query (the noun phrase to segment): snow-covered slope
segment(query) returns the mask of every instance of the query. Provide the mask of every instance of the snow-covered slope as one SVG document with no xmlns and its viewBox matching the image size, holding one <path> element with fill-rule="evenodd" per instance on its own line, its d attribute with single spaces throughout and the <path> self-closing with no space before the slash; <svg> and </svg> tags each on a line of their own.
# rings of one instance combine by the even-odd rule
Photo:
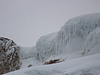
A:
<svg viewBox="0 0 100 75">
<path fill-rule="evenodd" d="M 19 46 L 20 54 L 20 59 L 26 59 L 31 57 L 35 57 L 36 59 L 37 55 L 36 47 L 23 47 Z"/>
<path fill-rule="evenodd" d="M 20 47 L 19 45 L 20 53 L 20 57 L 22 64 L 21 68 L 21 70 L 5 74 L 8 75 L 45 75 L 100 75 L 100 52 L 100 31 L 100 13 L 95 13 L 93 14 L 89 14 L 76 17 L 73 18 L 67 21 L 63 27 L 58 31 L 60 32 L 50 34 L 40 37 L 36 44 L 36 47 Z M 51 63 L 55 60 L 59 60 L 60 63 L 53 64 L 51 65 L 47 63 Z M 26 68 L 27 67 L 31 65 L 32 66 L 33 64 L 33 67 L 29 68 Z M 23 68 L 25 68 L 27 69 L 22 69 Z"/>
<path fill-rule="evenodd" d="M 37 41 L 36 48 L 37 49 L 37 58 L 38 58 L 38 60 L 43 61 L 45 60 L 52 55 L 56 54 L 56 48 L 55 47 L 57 47 L 55 46 L 56 40 L 55 38 L 56 38 L 57 33 L 52 33 L 48 35 L 43 36 Z M 55 50 L 54 50 L 55 49 Z"/>
<path fill-rule="evenodd" d="M 86 39 L 84 47 L 84 54 L 86 55 L 90 55 L 98 53 L 100 53 L 100 27 L 98 27 L 98 28 L 91 32 Z"/>
<path fill-rule="evenodd" d="M 88 36 L 90 32 L 91 32 L 98 27 L 100 27 L 100 13 L 92 13 L 94 14 L 89 14 L 76 17 L 72 18 L 73 19 L 68 20 L 58 33 L 55 33 L 41 37 L 37 42 L 36 46 L 37 50 L 37 56 L 40 61 L 44 61 L 45 60 L 52 55 L 56 55 L 61 53 L 64 52 L 62 53 L 67 53 L 67 54 L 75 52 L 81 50 L 83 50 L 83 46 L 87 36 Z"/>
<path fill-rule="evenodd" d="M 17 71 L 16 71 L 9 73 L 3 75 L 100 75 L 100 53 L 98 54 L 92 55 L 79 58 L 71 60 L 56 64 L 48 65 L 35 66 L 35 67 L 28 68 Z"/>
<path fill-rule="evenodd" d="M 37 60 L 37 54 L 36 47 L 24 47 L 18 46 L 20 51 L 20 61 L 22 64 L 21 63 L 21 68 L 20 69 L 26 68 L 30 66 L 28 65 L 34 66 L 39 65 L 38 62 L 39 64 L 39 60 Z"/>
</svg>

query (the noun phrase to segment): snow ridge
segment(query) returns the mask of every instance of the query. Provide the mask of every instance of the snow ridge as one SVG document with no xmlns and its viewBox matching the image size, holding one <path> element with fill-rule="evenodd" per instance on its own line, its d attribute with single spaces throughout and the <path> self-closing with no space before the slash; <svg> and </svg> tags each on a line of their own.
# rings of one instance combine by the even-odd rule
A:
<svg viewBox="0 0 100 75">
<path fill-rule="evenodd" d="M 90 14 L 84 15 L 77 17 L 75 17 L 67 21 L 63 27 L 58 31 L 60 32 L 50 34 L 40 37 L 36 44 L 36 47 L 20 47 L 19 45 L 20 53 L 20 58 L 25 62 L 24 65 L 28 59 L 25 58 L 28 58 L 33 61 L 35 62 L 29 62 L 29 64 L 34 63 L 32 64 L 34 67 L 24 69 L 20 70 L 5 74 L 6 75 L 19 75 L 17 74 L 26 75 L 59 75 L 100 75 L 100 55 L 100 13 L 93 13 L 95 14 Z M 56 60 L 54 59 L 59 59 L 59 60 L 63 59 L 64 60 L 63 62 L 49 65 L 43 65 L 44 62 L 52 60 Z M 37 59 L 40 60 L 39 63 L 36 61 Z M 30 58 L 31 56 L 32 58 L 32 59 Z M 34 66 L 37 65 L 39 66 Z M 87 56 L 88 55 L 90 56 Z M 81 58 L 78 58 L 79 57 Z M 40 62 L 41 61 L 43 62 Z"/>
<path fill-rule="evenodd" d="M 94 14 L 89 14 L 76 17 L 72 18 L 73 19 L 68 20 L 58 33 L 47 35 L 42 37 L 37 41 L 36 46 L 37 52 L 37 56 L 40 61 L 44 61 L 45 60 L 52 55 L 56 55 L 62 53 L 64 50 L 64 53 L 72 53 L 77 51 L 82 50 L 84 43 L 86 39 L 86 38 L 90 33 L 91 32 L 98 27 L 100 27 L 100 13 L 92 13 Z"/>
<path fill-rule="evenodd" d="M 89 34 L 87 38 L 86 39 L 84 47 L 84 51 L 85 53 L 83 54 L 88 55 L 90 55 L 95 54 L 99 52 L 100 52 L 100 27 L 97 28 Z"/>
</svg>

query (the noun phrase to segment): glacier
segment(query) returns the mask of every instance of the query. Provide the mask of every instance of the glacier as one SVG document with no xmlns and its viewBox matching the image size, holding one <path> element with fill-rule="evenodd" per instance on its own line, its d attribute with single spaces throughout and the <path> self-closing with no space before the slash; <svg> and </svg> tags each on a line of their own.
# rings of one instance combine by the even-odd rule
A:
<svg viewBox="0 0 100 75">
<path fill-rule="evenodd" d="M 54 33 L 53 33 L 40 37 L 40 39 L 38 40 L 36 44 L 37 54 L 37 59 L 41 61 L 43 61 L 50 57 L 52 55 L 57 55 L 63 53 L 69 54 L 77 51 L 83 50 L 84 46 L 83 48 L 86 39 L 89 34 L 95 29 L 99 27 L 100 27 L 100 13 L 93 13 L 91 14 L 83 15 L 76 17 L 73 18 L 67 21 L 63 27 L 60 27 L 62 28 L 58 31 L 60 32 Z"/>
</svg>

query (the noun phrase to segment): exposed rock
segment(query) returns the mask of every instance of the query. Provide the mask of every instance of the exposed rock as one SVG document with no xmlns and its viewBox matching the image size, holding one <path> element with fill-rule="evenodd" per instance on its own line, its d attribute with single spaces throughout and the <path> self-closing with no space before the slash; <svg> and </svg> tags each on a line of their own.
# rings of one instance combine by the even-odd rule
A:
<svg viewBox="0 0 100 75">
<path fill-rule="evenodd" d="M 58 59 L 54 59 L 54 60 L 47 61 L 43 64 L 45 65 L 50 64 L 59 63 L 64 61 L 64 59 L 62 60 Z"/>
<path fill-rule="evenodd" d="M 20 67 L 19 52 L 19 48 L 18 47 L 13 40 L 7 39 L 9 38 L 0 37 L 0 75 L 2 74 L 16 70 L 18 70 Z"/>
<path fill-rule="evenodd" d="M 29 65 L 28 66 L 28 67 L 32 67 L 34 65 L 31 64 Z"/>
</svg>

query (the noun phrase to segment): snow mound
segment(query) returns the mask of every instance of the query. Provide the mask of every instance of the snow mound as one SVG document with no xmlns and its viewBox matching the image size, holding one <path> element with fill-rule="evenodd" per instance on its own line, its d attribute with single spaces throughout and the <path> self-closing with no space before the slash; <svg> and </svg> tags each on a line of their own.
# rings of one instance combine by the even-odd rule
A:
<svg viewBox="0 0 100 75">
<path fill-rule="evenodd" d="M 85 43 L 86 38 L 90 33 L 91 32 L 98 27 L 100 27 L 100 13 L 92 13 L 94 14 L 89 14 L 76 17 L 72 18 L 73 19 L 68 20 L 58 33 L 55 33 L 41 37 L 37 42 L 36 45 L 37 52 L 37 56 L 40 61 L 44 61 L 45 60 L 52 55 L 56 55 L 62 53 L 67 53 L 67 54 L 75 52 L 83 49 L 84 41 Z"/>
<path fill-rule="evenodd" d="M 85 55 L 97 54 L 95 53 L 100 53 L 100 27 L 98 27 L 98 28 L 91 32 L 88 36 L 85 42 L 84 49 L 85 54 L 84 52 Z"/>
</svg>

